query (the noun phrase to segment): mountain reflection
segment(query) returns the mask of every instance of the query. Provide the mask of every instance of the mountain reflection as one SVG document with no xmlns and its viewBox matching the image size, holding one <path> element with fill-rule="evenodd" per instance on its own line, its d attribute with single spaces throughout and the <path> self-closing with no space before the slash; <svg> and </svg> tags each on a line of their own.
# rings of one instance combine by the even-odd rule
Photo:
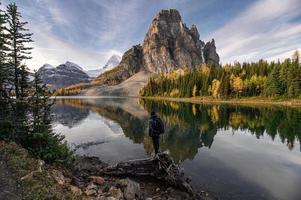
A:
<svg viewBox="0 0 301 200">
<path fill-rule="evenodd" d="M 204 147 L 211 148 L 214 144 L 214 138 L 219 130 L 242 130 L 241 132 L 254 135 L 258 139 L 268 134 L 274 141 L 277 135 L 281 140 L 290 150 L 294 148 L 294 144 L 301 140 L 301 108 L 261 107 L 232 106 L 224 105 L 209 105 L 160 101 L 155 101 L 143 99 L 125 99 L 107 99 L 58 99 L 56 105 L 53 110 L 56 116 L 56 121 L 71 128 L 89 115 L 89 110 L 97 113 L 103 117 L 119 124 L 123 131 L 125 136 L 135 143 L 143 144 L 146 151 L 149 156 L 153 150 L 151 140 L 148 136 L 147 131 L 147 125 L 149 114 L 152 109 L 156 110 L 166 124 L 166 132 L 161 139 L 161 150 L 168 150 L 176 162 L 180 162 L 186 159 L 193 159 L 197 153 L 199 148 Z"/>
<path fill-rule="evenodd" d="M 89 109 L 84 107 L 81 107 L 77 104 L 73 104 L 69 101 L 67 101 L 63 99 L 61 99 L 58 103 L 53 106 L 52 111 L 54 113 L 53 117 L 53 121 L 56 123 L 59 123 L 70 128 L 71 128 L 77 125 L 83 120 L 88 117 L 89 113 Z"/>
</svg>

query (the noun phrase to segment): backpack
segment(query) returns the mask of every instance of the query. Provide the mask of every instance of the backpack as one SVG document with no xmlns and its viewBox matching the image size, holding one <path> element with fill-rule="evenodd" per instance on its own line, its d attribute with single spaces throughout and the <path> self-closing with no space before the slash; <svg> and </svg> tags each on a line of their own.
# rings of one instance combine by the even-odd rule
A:
<svg viewBox="0 0 301 200">
<path fill-rule="evenodd" d="M 165 129 L 163 121 L 162 122 L 161 118 L 157 117 L 155 120 L 154 127 L 155 131 L 158 132 L 159 136 L 161 134 L 163 134 L 165 133 Z"/>
</svg>

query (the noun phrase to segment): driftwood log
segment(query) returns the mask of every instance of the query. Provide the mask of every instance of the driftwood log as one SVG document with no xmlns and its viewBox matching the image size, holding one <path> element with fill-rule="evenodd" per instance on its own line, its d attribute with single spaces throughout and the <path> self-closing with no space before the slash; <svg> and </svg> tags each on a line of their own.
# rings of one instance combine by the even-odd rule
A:
<svg viewBox="0 0 301 200">
<path fill-rule="evenodd" d="M 75 182 L 80 186 L 82 184 L 87 180 L 89 176 L 115 176 L 146 178 L 150 177 L 162 181 L 171 186 L 175 187 L 192 195 L 194 195 L 188 179 L 184 177 L 183 170 L 177 165 L 174 162 L 171 158 L 167 153 L 161 153 L 152 158 L 141 159 L 122 162 L 115 165 L 109 165 L 103 162 L 96 157 L 81 157 L 77 159 L 74 166 L 73 173 Z"/>
</svg>

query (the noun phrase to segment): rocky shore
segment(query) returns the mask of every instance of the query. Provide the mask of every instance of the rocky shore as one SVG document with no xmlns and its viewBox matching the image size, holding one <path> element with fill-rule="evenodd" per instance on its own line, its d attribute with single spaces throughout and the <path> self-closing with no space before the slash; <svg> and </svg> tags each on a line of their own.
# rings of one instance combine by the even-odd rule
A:
<svg viewBox="0 0 301 200">
<path fill-rule="evenodd" d="M 189 180 L 184 177 L 183 171 L 174 164 L 167 154 L 162 154 L 154 158 L 148 158 L 141 160 L 129 161 L 120 163 L 111 166 L 94 157 L 78 157 L 71 167 L 45 164 L 43 161 L 32 158 L 26 150 L 13 143 L 0 142 L 0 161 L 4 163 L 10 173 L 9 177 L 15 180 L 15 184 L 19 189 L 22 199 L 74 199 L 97 200 L 130 200 L 134 199 L 159 200 L 206 199 L 213 199 L 205 192 L 194 192 L 189 184 Z M 4 188 L 0 184 L 0 191 Z"/>
</svg>

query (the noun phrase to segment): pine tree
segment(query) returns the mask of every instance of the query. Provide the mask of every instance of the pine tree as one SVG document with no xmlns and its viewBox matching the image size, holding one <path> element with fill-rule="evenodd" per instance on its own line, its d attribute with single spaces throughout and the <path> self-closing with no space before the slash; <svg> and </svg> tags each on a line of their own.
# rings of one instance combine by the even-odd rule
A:
<svg viewBox="0 0 301 200">
<path fill-rule="evenodd" d="M 278 96 L 282 94 L 283 92 L 283 88 L 280 82 L 279 83 L 280 77 L 279 68 L 276 64 L 271 72 L 268 77 L 265 86 L 265 95 L 268 96 Z"/>
<path fill-rule="evenodd" d="M 6 96 L 7 89 L 8 73 L 7 64 L 6 62 L 7 40 L 6 38 L 7 36 L 5 32 L 5 28 L 6 20 L 5 14 L 0 8 L 0 93 L 1 103 L 3 102 L 7 95 Z M 1 6 L 1 2 L 0 4 Z"/>
<path fill-rule="evenodd" d="M 12 120 L 10 119 L 11 113 L 10 104 L 11 100 L 9 94 L 9 85 L 8 80 L 9 72 L 7 66 L 6 52 L 7 50 L 7 40 L 6 38 L 7 36 L 5 32 L 6 18 L 5 14 L 0 8 L 0 109 L 1 107 L 0 114 L 0 139 L 7 138 L 9 137 L 12 129 Z"/>
<path fill-rule="evenodd" d="M 28 102 L 28 98 L 27 96 L 30 89 L 28 82 L 28 72 L 26 67 L 23 63 L 24 60 L 31 59 L 30 54 L 31 54 L 30 50 L 33 48 L 27 46 L 32 40 L 31 38 L 32 34 L 28 33 L 28 29 L 24 28 L 27 23 L 21 21 L 22 16 L 18 11 L 18 9 L 15 3 L 12 3 L 7 6 L 6 16 L 7 24 L 6 32 L 7 31 L 8 50 L 7 51 L 8 65 L 9 71 L 12 71 L 9 78 L 14 86 L 15 103 L 13 106 L 15 118 L 16 119 L 14 129 L 13 138 L 21 142 L 26 136 L 30 128 L 29 123 L 29 119 L 28 114 L 30 105 Z"/>
<path fill-rule="evenodd" d="M 22 63 L 25 59 L 31 59 L 30 55 L 32 48 L 27 46 L 27 43 L 33 42 L 32 38 L 31 40 L 32 33 L 28 33 L 29 30 L 24 27 L 29 23 L 21 21 L 22 15 L 18 11 L 18 9 L 15 3 L 12 3 L 7 6 L 7 13 L 6 13 L 8 25 L 7 32 L 8 30 L 9 52 L 8 50 L 9 64 L 12 69 L 13 69 L 14 73 L 13 78 L 15 90 L 15 94 L 17 101 L 25 96 L 25 91 L 27 86 L 24 81 L 26 81 L 27 75 L 28 77 L 28 72 L 26 68 Z"/>
<path fill-rule="evenodd" d="M 23 145 L 32 150 L 32 152 L 35 156 L 44 160 L 47 162 L 54 162 L 58 160 L 67 161 L 71 156 L 72 152 L 68 149 L 67 145 L 63 142 L 64 138 L 62 135 L 53 132 L 51 124 L 51 108 L 54 103 L 50 100 L 51 94 L 45 84 L 43 84 L 41 79 L 37 72 L 34 76 L 34 82 L 32 91 L 30 99 L 31 107 L 32 118 L 30 126 L 31 128 L 27 137 L 25 141 L 23 141 Z"/>
</svg>

